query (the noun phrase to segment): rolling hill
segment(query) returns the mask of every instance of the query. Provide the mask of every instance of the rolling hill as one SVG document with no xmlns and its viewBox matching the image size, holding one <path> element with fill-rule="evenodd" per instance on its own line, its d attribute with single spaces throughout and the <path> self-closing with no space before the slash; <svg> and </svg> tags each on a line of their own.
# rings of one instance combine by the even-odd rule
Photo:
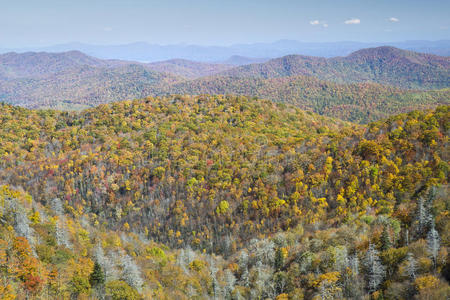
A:
<svg viewBox="0 0 450 300">
<path fill-rule="evenodd" d="M 437 105 L 450 103 L 450 90 L 421 91 L 403 90 L 399 88 L 372 83 L 358 83 L 340 84 L 322 80 L 309 76 L 291 76 L 265 79 L 254 77 L 245 77 L 239 78 L 228 76 L 212 76 L 191 81 L 176 83 L 168 88 L 166 94 L 172 93 L 197 95 L 202 94 L 229 94 L 260 97 L 278 102 L 294 104 L 302 109 L 309 110 L 319 114 L 339 118 L 353 122 L 364 123 L 380 119 L 392 114 L 396 114 L 416 109 L 424 109 L 431 108 Z"/>
<path fill-rule="evenodd" d="M 212 75 L 232 68 L 233 66 L 229 64 L 215 64 L 211 63 L 197 62 L 181 59 L 174 59 L 166 61 L 145 64 L 146 68 L 155 71 L 166 73 L 170 73 L 192 79 Z"/>
<path fill-rule="evenodd" d="M 294 104 L 303 109 L 307 109 L 317 113 L 363 123 L 410 110 L 430 108 L 449 103 L 449 58 L 412 52 L 389 47 L 359 50 L 346 57 L 324 58 L 291 55 L 261 63 L 235 67 L 222 64 L 212 64 L 180 60 L 174 60 L 147 64 L 122 61 L 112 61 L 96 59 L 78 52 L 56 54 L 38 53 L 16 54 L 3 55 L 0 73 L 6 78 L 0 79 L 0 101 L 33 108 L 46 107 L 65 109 L 78 109 L 119 100 L 139 98 L 151 95 L 190 94 L 230 94 L 263 97 L 274 101 Z M 430 88 L 442 88 L 434 91 L 422 91 Z"/>
<path fill-rule="evenodd" d="M 54 74 L 33 78 L 21 78 L 10 80 L 0 81 L 0 100 L 28 107 L 51 107 L 70 108 L 74 104 L 82 107 L 93 106 L 103 103 L 136 98 L 159 93 L 161 89 L 183 79 L 174 75 L 161 73 L 149 70 L 142 65 L 128 64 L 111 68 L 84 66 Z"/>
<path fill-rule="evenodd" d="M 272 78 L 303 75 L 314 76 L 320 79 L 341 83 L 358 82 L 373 82 L 405 88 L 424 89 L 435 89 L 446 88 L 450 86 L 450 58 L 408 51 L 386 46 L 385 47 L 371 48 L 357 51 L 345 57 L 326 58 L 291 55 L 271 60 L 265 63 L 243 66 L 226 71 L 219 75 L 234 77 L 251 77 Z"/>
<path fill-rule="evenodd" d="M 111 67 L 126 64 L 126 62 L 117 60 L 103 60 L 86 55 L 78 51 L 70 51 L 59 53 L 36 52 L 16 53 L 12 52 L 0 55 L 0 78 L 28 78 L 44 76 L 58 73 L 70 70 L 76 71 L 77 68 L 85 66 L 98 67 Z"/>
</svg>

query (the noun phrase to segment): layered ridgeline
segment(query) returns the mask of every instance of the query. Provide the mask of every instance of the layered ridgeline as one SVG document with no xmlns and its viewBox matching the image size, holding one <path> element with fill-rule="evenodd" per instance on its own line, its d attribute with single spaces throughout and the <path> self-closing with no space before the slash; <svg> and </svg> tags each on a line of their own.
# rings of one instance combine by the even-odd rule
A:
<svg viewBox="0 0 450 300">
<path fill-rule="evenodd" d="M 103 291 L 118 299 L 137 299 L 138 295 L 159 298 L 277 298 L 360 298 L 371 293 L 374 297 L 397 298 L 440 299 L 449 293 L 448 238 L 448 158 L 449 106 L 442 106 L 433 111 L 411 112 L 364 126 L 350 124 L 302 111 L 293 106 L 242 97 L 201 96 L 197 97 L 166 97 L 113 103 L 76 113 L 24 109 L 7 105 L 0 105 L 0 183 L 23 188 L 31 196 L 24 196 L 3 187 L 1 233 L 2 256 L 3 292 L 34 295 L 90 295 Z M 105 272 L 105 280 L 97 279 Z"/>
<path fill-rule="evenodd" d="M 314 76 L 320 79 L 341 83 L 358 82 L 372 82 L 405 88 L 422 89 L 440 89 L 450 87 L 450 57 L 445 57 L 409 51 L 387 46 L 383 47 L 373 48 L 359 50 L 345 57 L 326 58 L 292 55 L 274 59 L 264 63 L 243 66 L 227 71 L 221 74 L 236 77 L 250 77 L 273 78 L 303 75 Z"/>
<path fill-rule="evenodd" d="M 180 82 L 182 78 L 169 74 L 165 74 L 149 70 L 139 64 L 132 64 L 108 68 L 100 68 L 89 66 L 79 66 L 76 71 L 70 70 L 38 78 L 20 78 L 12 80 L 0 81 L 0 101 L 4 101 L 18 105 L 37 108 L 72 109 L 85 108 L 103 103 L 117 101 L 121 99 L 133 99 L 159 93 L 161 89 L 175 82 Z"/>
<path fill-rule="evenodd" d="M 120 61 L 100 60 L 75 52 L 56 54 L 37 53 L 15 54 L 6 54 L 0 57 L 0 100 L 33 108 L 48 107 L 70 109 L 96 105 L 119 100 L 139 98 L 154 95 L 183 94 L 236 94 L 261 97 L 280 102 L 290 103 L 317 113 L 364 123 L 394 114 L 416 109 L 433 108 L 440 104 L 449 104 L 449 58 L 406 51 L 388 47 L 361 50 L 343 58 L 323 58 L 299 56 L 289 56 L 262 63 L 233 68 L 229 65 L 204 63 L 176 60 L 148 64 Z M 432 88 L 442 89 L 437 91 L 421 91 Z"/>
<path fill-rule="evenodd" d="M 159 94 L 169 86 L 174 83 L 183 81 L 187 78 L 195 78 L 211 75 L 232 67 L 225 64 L 212 64 L 179 60 L 173 60 L 148 64 L 135 62 L 116 60 L 103 60 L 86 55 L 78 51 L 71 51 L 62 53 L 38 53 L 30 52 L 21 54 L 11 53 L 0 55 L 0 101 L 28 107 L 41 108 L 50 107 L 60 109 L 78 109 L 118 100 L 139 98 Z"/>
<path fill-rule="evenodd" d="M 314 77 L 302 76 L 291 76 L 265 79 L 260 77 L 211 76 L 187 82 L 176 83 L 166 88 L 166 94 L 174 93 L 181 94 L 220 94 L 251 95 L 283 103 L 290 103 L 302 109 L 312 111 L 319 114 L 359 123 L 365 123 L 408 111 L 432 108 L 444 104 L 450 104 L 450 89 L 427 91 L 413 91 L 372 83 L 361 83 L 339 84 L 320 80 Z"/>
<path fill-rule="evenodd" d="M 207 76 L 227 70 L 233 67 L 231 64 L 239 62 L 239 58 L 234 59 L 236 60 L 230 59 L 229 63 L 227 62 L 223 64 L 216 63 L 216 64 L 211 63 L 197 62 L 181 59 L 174 59 L 165 61 L 149 63 L 145 66 L 152 70 L 162 72 L 174 74 L 180 76 L 191 79 Z M 242 63 L 246 63 L 245 58 L 242 58 Z"/>
<path fill-rule="evenodd" d="M 70 51 L 62 53 L 30 52 L 18 54 L 19 53 L 8 53 L 0 55 L 0 78 L 7 78 L 5 79 L 37 77 L 53 74 L 72 69 L 74 70 L 79 67 L 83 66 L 102 67 L 110 67 L 122 64 L 122 61 L 112 60 L 103 60 L 86 55 L 78 51 Z"/>
<path fill-rule="evenodd" d="M 43 77 L 69 71 L 75 73 L 80 68 L 86 67 L 111 68 L 130 65 L 139 65 L 143 67 L 147 70 L 156 71 L 163 73 L 168 73 L 189 78 L 194 78 L 211 75 L 231 68 L 233 66 L 226 64 L 212 64 L 179 59 L 150 63 L 149 64 L 131 61 L 117 60 L 103 60 L 90 56 L 78 51 L 68 51 L 70 52 L 55 53 L 37 52 L 15 53 L 13 52 L 0 55 L 0 78 L 12 79 L 17 78 L 26 78 Z"/>
<path fill-rule="evenodd" d="M 382 43 L 340 42 L 308 43 L 292 40 L 280 40 L 275 42 L 265 43 L 241 44 L 226 46 L 210 46 L 188 45 L 183 44 L 179 45 L 165 45 L 149 44 L 144 42 L 140 42 L 123 45 L 93 45 L 78 43 L 70 43 L 40 48 L 14 49 L 19 52 L 28 51 L 36 51 L 59 52 L 74 50 L 78 50 L 93 56 L 101 58 L 110 58 L 130 60 L 147 61 L 151 62 L 181 58 L 189 60 L 214 62 L 227 60 L 231 57 L 236 57 L 245 58 L 244 62 L 250 60 L 257 60 L 261 58 L 274 58 L 292 54 L 301 54 L 313 56 L 329 57 L 344 56 L 360 49 L 387 45 Z M 440 40 L 438 41 L 408 41 L 392 43 L 386 44 L 402 49 L 434 54 L 445 56 L 450 56 L 450 40 Z M 7 52 L 9 50 L 0 48 L 0 52 Z M 237 61 L 242 64 L 242 58 Z"/>
</svg>

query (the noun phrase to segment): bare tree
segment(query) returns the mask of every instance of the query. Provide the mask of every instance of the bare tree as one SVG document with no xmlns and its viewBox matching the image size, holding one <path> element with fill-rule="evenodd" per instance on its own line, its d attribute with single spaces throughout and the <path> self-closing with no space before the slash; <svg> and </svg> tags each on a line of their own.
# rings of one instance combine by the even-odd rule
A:
<svg viewBox="0 0 450 300">
<path fill-rule="evenodd" d="M 368 291 L 372 293 L 372 292 L 376 291 L 379 286 L 383 281 L 386 273 L 385 268 L 381 263 L 378 253 L 378 251 L 374 248 L 373 244 L 370 244 L 364 260 L 364 265 L 366 269 Z"/>
<path fill-rule="evenodd" d="M 224 290 L 225 288 L 225 296 L 231 298 L 234 288 L 236 281 L 236 279 L 234 275 L 231 270 L 227 269 L 226 269 L 224 273 L 224 277 L 225 285 Z"/>
<path fill-rule="evenodd" d="M 103 248 L 102 248 L 100 244 L 99 244 L 95 247 L 94 252 L 94 256 L 104 271 L 105 273 L 105 277 L 106 281 L 110 281 L 119 279 L 119 274 L 116 268 L 116 265 L 114 261 L 104 254 Z"/>
<path fill-rule="evenodd" d="M 427 241 L 428 249 L 430 253 L 433 260 L 435 271 L 436 269 L 437 257 L 440 247 L 440 238 L 438 233 L 433 223 L 431 228 L 427 235 Z"/>
<path fill-rule="evenodd" d="M 412 253 L 408 253 L 407 259 L 407 263 L 405 271 L 408 276 L 413 280 L 416 278 L 417 264 L 417 262 L 414 257 Z"/>
<path fill-rule="evenodd" d="M 143 286 L 144 282 L 141 276 L 141 273 L 138 267 L 132 258 L 127 254 L 123 255 L 122 255 L 121 259 L 122 273 L 122 279 L 125 281 L 131 286 L 135 288 L 139 291 L 141 291 Z"/>
</svg>

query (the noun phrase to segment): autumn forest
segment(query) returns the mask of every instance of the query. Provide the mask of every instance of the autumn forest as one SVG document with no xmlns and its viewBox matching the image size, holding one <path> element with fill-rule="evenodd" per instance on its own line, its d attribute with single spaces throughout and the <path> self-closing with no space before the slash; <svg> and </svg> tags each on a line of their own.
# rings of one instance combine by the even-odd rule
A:
<svg viewBox="0 0 450 300">
<path fill-rule="evenodd" d="M 262 1 L 166 1 L 65 1 L 43 0 L 20 8 L 19 0 L 2 3 L 0 53 L 0 299 L 141 300 L 147 299 L 282 300 L 404 300 L 450 300 L 450 204 L 449 189 L 450 155 L 450 40 L 438 39 L 448 33 L 448 3 L 437 10 L 435 0 L 423 7 L 418 1 L 343 1 L 338 7 L 323 0 L 320 9 L 307 1 Z M 251 43 L 252 38 L 266 40 L 275 35 L 315 41 L 285 40 Z M 248 42 L 228 45 L 227 36 Z M 165 45 L 149 42 L 158 39 L 179 42 Z M 199 45 L 181 42 L 190 38 L 201 41 Z M 422 40 L 424 31 L 436 41 Z M 302 14 L 313 10 L 317 20 Z M 360 39 L 354 42 L 332 42 L 336 40 Z M 400 40 L 383 44 L 374 40 Z M 338 16 L 344 13 L 362 17 Z"/>
</svg>

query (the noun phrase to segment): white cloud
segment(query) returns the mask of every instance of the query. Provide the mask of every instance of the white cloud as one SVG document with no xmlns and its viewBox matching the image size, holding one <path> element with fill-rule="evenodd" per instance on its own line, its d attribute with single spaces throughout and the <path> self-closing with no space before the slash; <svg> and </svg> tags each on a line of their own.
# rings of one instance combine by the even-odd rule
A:
<svg viewBox="0 0 450 300">
<path fill-rule="evenodd" d="M 320 25 L 324 28 L 327 28 L 328 26 L 327 22 L 325 21 L 313 20 L 309 22 L 311 25 L 315 26 Z"/>
<path fill-rule="evenodd" d="M 114 29 L 110 27 L 106 27 L 102 29 L 106 32 L 110 32 Z"/>
<path fill-rule="evenodd" d="M 398 18 L 392 17 L 388 19 L 390 20 L 388 21 L 393 22 L 399 22 L 400 20 Z"/>
<path fill-rule="evenodd" d="M 354 18 L 347 20 L 343 23 L 348 24 L 359 24 L 361 23 L 360 19 Z"/>
</svg>

